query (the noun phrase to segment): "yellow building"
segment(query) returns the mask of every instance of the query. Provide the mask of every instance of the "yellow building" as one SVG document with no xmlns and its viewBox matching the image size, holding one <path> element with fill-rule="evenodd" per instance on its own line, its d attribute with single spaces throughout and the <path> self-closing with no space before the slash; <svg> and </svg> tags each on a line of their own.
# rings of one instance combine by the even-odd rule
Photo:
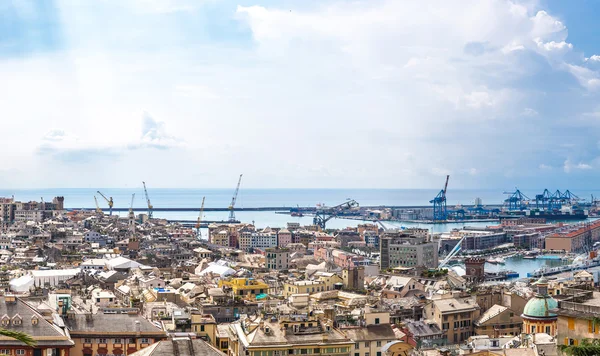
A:
<svg viewBox="0 0 600 356">
<path fill-rule="evenodd" d="M 324 282 L 319 280 L 320 281 L 297 281 L 290 283 L 284 283 L 284 288 L 283 293 L 286 298 L 294 294 L 310 294 L 325 291 L 326 286 Z"/>
<path fill-rule="evenodd" d="M 521 333 L 523 321 L 519 314 L 515 313 L 513 310 L 501 305 L 495 304 L 483 313 L 479 319 L 474 323 L 475 327 L 474 329 L 476 335 L 486 335 L 493 339 L 501 336 L 510 335 L 516 336 Z"/>
<path fill-rule="evenodd" d="M 255 280 L 251 278 L 235 278 L 229 281 L 219 281 L 219 287 L 223 287 L 223 286 L 231 288 L 234 296 L 239 297 L 250 299 L 255 299 L 257 295 L 261 294 L 265 294 L 269 292 L 269 287 L 266 283 Z"/>
<path fill-rule="evenodd" d="M 222 230 L 218 232 L 211 235 L 211 243 L 215 245 L 226 247 L 229 247 L 230 241 L 230 239 L 229 235 L 226 230 Z"/>
<path fill-rule="evenodd" d="M 334 286 L 339 283 L 343 283 L 344 282 L 343 278 L 338 275 L 334 273 L 328 272 L 318 272 L 314 275 L 317 276 L 318 281 L 322 282 L 324 287 L 324 291 L 327 291 L 334 290 Z"/>
<path fill-rule="evenodd" d="M 535 284 L 537 287 L 537 292 L 534 297 L 528 301 L 521 316 L 523 320 L 523 333 L 530 334 L 541 333 L 545 333 L 551 336 L 556 336 L 557 332 L 557 314 L 550 310 L 558 308 L 558 302 L 548 294 L 548 282 L 546 278 L 542 277 Z"/>
<path fill-rule="evenodd" d="M 274 317 L 267 317 L 263 319 L 259 317 L 252 319 L 246 318 L 228 325 L 233 336 L 229 345 L 229 354 L 237 355 L 242 354 L 250 356 L 263 356 L 312 355 L 351 356 L 351 349 L 354 345 L 353 341 L 348 338 L 341 332 L 332 326 L 329 321 L 325 322 L 305 314 L 286 317 L 282 317 L 278 320 Z"/>
<path fill-rule="evenodd" d="M 140 315 L 118 314 L 105 314 L 100 313 L 93 315 L 73 315 L 65 319 L 65 324 L 69 329 L 71 338 L 76 345 L 70 351 L 70 356 L 90 356 L 100 354 L 129 354 L 149 346 L 155 342 L 167 337 L 167 333 L 158 328 Z"/>
<path fill-rule="evenodd" d="M 209 314 L 202 314 L 198 311 L 193 311 L 191 314 L 191 328 L 194 333 L 199 337 L 209 342 L 214 346 L 218 348 L 217 337 L 217 324 L 215 319 L 213 315 Z"/>
<path fill-rule="evenodd" d="M 224 353 L 227 354 L 231 340 L 231 337 L 228 324 L 219 324 L 221 325 L 217 325 L 217 348 Z"/>
<path fill-rule="evenodd" d="M 461 344 L 474 334 L 474 322 L 480 318 L 480 307 L 478 306 L 474 297 L 463 298 L 459 298 L 457 294 L 454 298 L 450 293 L 439 299 L 435 299 L 424 307 L 423 312 L 423 319 L 435 322 L 442 331 L 444 336 L 449 344 Z"/>
<path fill-rule="evenodd" d="M 559 303 L 558 308 L 551 310 L 558 315 L 557 328 L 558 334 L 556 339 L 558 344 L 569 345 L 579 345 L 583 339 L 600 339 L 600 325 L 595 323 L 600 317 L 600 292 L 588 290 L 570 289 L 565 294 Z"/>
</svg>

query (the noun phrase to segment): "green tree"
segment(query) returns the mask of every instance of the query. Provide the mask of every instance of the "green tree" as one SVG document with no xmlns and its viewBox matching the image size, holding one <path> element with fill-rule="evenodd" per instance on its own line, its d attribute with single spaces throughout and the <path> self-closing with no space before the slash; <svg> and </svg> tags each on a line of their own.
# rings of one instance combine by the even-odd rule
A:
<svg viewBox="0 0 600 356">
<path fill-rule="evenodd" d="M 24 343 L 29 346 L 35 346 L 37 343 L 31 336 L 25 333 L 6 329 L 2 328 L 0 328 L 0 336 L 3 336 L 15 339 L 16 340 Z"/>
<path fill-rule="evenodd" d="M 600 339 L 583 339 L 580 344 L 576 345 L 560 345 L 559 347 L 562 352 L 567 355 L 572 356 L 595 356 L 600 355 Z M 593 321 L 595 325 L 600 325 L 600 319 L 594 317 Z"/>
</svg>

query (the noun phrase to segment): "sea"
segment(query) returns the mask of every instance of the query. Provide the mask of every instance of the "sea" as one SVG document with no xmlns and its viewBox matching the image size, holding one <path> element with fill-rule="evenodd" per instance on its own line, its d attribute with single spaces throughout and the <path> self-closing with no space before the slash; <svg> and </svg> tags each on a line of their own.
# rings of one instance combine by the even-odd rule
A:
<svg viewBox="0 0 600 356">
<path fill-rule="evenodd" d="M 352 198 L 363 206 L 425 206 L 430 205 L 429 201 L 438 194 L 439 190 L 429 189 L 247 189 L 242 186 L 238 195 L 236 206 L 240 208 L 261 207 L 305 207 L 323 204 L 330 206 L 336 205 Z M 107 204 L 97 192 L 101 191 L 105 196 L 113 198 L 115 207 L 126 208 L 130 206 L 132 194 L 135 194 L 133 206 L 139 208 L 147 207 L 142 185 L 136 187 L 126 188 L 73 188 L 27 189 L 14 190 L 0 189 L 0 197 L 12 197 L 21 201 L 38 201 L 42 198 L 46 201 L 51 201 L 54 196 L 63 196 L 65 207 L 73 209 L 85 208 L 94 209 L 94 195 L 103 210 L 108 211 Z M 148 186 L 148 191 L 152 205 L 156 208 L 162 207 L 179 208 L 199 208 L 203 197 L 205 197 L 205 207 L 225 208 L 230 204 L 234 189 L 210 189 L 154 188 Z M 484 206 L 501 204 L 506 197 L 505 190 L 501 189 L 452 189 L 447 192 L 447 203 L 449 207 L 459 204 L 473 204 L 476 198 L 480 198 Z M 285 226 L 287 222 L 297 222 L 304 225 L 312 223 L 312 216 L 297 217 L 273 212 L 255 211 L 237 211 L 236 219 L 248 223 L 252 222 L 259 228 Z M 448 231 L 454 228 L 461 227 L 466 223 L 430 224 L 386 222 L 389 227 L 425 227 L 435 233 Z M 196 220 L 199 212 L 166 212 L 154 211 L 154 217 L 175 220 Z M 333 219 L 328 222 L 329 228 L 342 228 L 364 223 L 359 220 Z M 204 212 L 203 220 L 212 221 L 227 220 L 229 212 Z M 574 191 L 579 197 L 600 196 L 600 190 L 588 191 Z M 531 198 L 541 193 L 543 189 L 521 191 Z M 468 222 L 467 226 L 483 226 L 496 224 L 492 222 Z M 123 216 L 128 213 L 120 212 Z"/>
</svg>

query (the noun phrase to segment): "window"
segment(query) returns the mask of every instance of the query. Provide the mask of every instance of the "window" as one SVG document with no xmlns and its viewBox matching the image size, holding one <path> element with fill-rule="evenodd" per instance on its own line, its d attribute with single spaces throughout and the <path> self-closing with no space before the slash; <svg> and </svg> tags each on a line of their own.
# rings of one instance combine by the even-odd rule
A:
<svg viewBox="0 0 600 356">
<path fill-rule="evenodd" d="M 368 341 L 365 342 L 365 347 L 370 347 L 370 342 Z"/>
<path fill-rule="evenodd" d="M 141 339 L 140 343 L 143 344 L 149 344 L 149 339 L 147 338 L 141 338 Z"/>
<path fill-rule="evenodd" d="M 377 341 L 376 344 L 377 347 L 381 347 L 382 342 L 381 341 Z"/>
<path fill-rule="evenodd" d="M 551 328 L 550 326 L 546 326 L 546 330 L 545 332 L 550 335 L 551 333 Z"/>
<path fill-rule="evenodd" d="M 535 331 L 536 327 L 535 326 L 531 326 L 531 332 L 532 334 L 536 332 L 536 329 Z"/>
<path fill-rule="evenodd" d="M 115 338 L 113 341 L 114 344 L 120 344 L 122 343 L 122 339 L 118 338 Z"/>
<path fill-rule="evenodd" d="M 380 324 L 380 319 L 379 318 L 375 318 L 375 322 L 376 326 L 378 324 Z"/>
<path fill-rule="evenodd" d="M 377 352 L 376 356 L 381 356 L 382 355 L 381 352 Z"/>
<path fill-rule="evenodd" d="M 360 348 L 359 343 L 355 343 L 355 349 L 358 350 Z"/>
<path fill-rule="evenodd" d="M 200 327 L 200 331 L 203 332 L 205 331 L 205 325 L 201 325 Z"/>
<path fill-rule="evenodd" d="M 129 339 L 128 343 L 133 344 L 137 343 L 136 342 L 135 338 L 129 338 L 128 341 Z"/>
<path fill-rule="evenodd" d="M 98 343 L 102 344 L 106 344 L 107 343 L 107 339 L 105 338 L 99 338 L 98 341 Z"/>
<path fill-rule="evenodd" d="M 16 351 L 16 355 L 25 355 L 25 350 L 23 349 L 17 349 Z"/>
<path fill-rule="evenodd" d="M 84 343 L 88 344 L 92 344 L 92 339 L 90 338 L 84 338 Z"/>
<path fill-rule="evenodd" d="M 8 349 L 0 349 L 0 355 L 10 355 L 10 350 Z"/>
</svg>

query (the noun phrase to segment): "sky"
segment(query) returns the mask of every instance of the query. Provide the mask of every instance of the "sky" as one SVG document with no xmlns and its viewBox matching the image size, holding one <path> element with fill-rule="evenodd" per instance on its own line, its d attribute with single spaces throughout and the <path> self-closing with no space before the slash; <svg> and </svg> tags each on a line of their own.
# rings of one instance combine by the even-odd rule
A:
<svg viewBox="0 0 600 356">
<path fill-rule="evenodd" d="M 441 188 L 448 173 L 453 188 L 515 187 L 561 189 L 596 188 L 600 173 L 600 44 L 599 1 L 417 0 L 279 0 L 109 0 L 87 1 L 53 0 L 9 0 L 0 2 L 0 186 L 4 188 L 117 187 L 140 185 L 142 180 L 154 187 L 233 188 L 241 172 L 247 188 Z"/>
</svg>

